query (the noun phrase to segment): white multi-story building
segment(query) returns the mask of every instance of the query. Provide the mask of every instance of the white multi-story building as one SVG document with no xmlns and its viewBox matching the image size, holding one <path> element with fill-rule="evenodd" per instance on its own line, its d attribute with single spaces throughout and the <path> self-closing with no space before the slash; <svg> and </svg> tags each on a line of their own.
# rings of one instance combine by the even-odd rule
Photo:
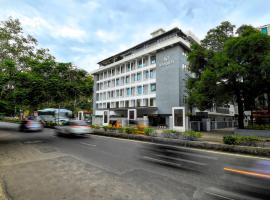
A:
<svg viewBox="0 0 270 200">
<path fill-rule="evenodd" d="M 101 67 L 92 73 L 94 76 L 94 103 L 93 107 L 94 113 L 93 123 L 109 124 L 109 119 L 116 119 L 122 121 L 125 119 L 129 120 L 144 119 L 149 121 L 150 125 L 161 125 L 176 129 L 183 130 L 187 129 L 185 120 L 186 104 L 186 94 L 185 83 L 187 78 L 191 75 L 187 69 L 187 53 L 189 50 L 191 42 L 196 40 L 190 34 L 186 34 L 177 28 L 165 32 L 162 28 L 152 33 L 152 38 L 133 47 L 103 60 L 98 63 Z"/>
</svg>

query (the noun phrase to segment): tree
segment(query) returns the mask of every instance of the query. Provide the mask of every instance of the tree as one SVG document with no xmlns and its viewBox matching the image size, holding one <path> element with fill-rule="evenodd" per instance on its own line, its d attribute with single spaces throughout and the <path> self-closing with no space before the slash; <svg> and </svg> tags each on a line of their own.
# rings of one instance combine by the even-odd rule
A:
<svg viewBox="0 0 270 200">
<path fill-rule="evenodd" d="M 202 46 L 210 50 L 215 51 L 220 51 L 223 49 L 224 45 L 225 42 L 234 35 L 234 31 L 235 25 L 233 25 L 229 22 L 228 21 L 224 21 L 218 26 L 208 31 L 206 36 L 201 42 Z"/>
<path fill-rule="evenodd" d="M 269 55 L 270 49 L 270 37 L 262 34 L 251 26 L 243 25 L 237 31 L 237 35 L 233 35 L 233 30 L 234 26 L 227 22 L 222 24 L 216 28 L 210 30 L 205 38 L 202 42 L 202 47 L 192 48 L 189 55 L 190 67 L 191 72 L 197 74 L 195 78 L 191 78 L 188 82 L 188 89 L 191 94 L 189 100 L 190 101 L 201 109 L 208 109 L 214 104 L 222 104 L 236 101 L 238 108 L 239 117 L 238 115 L 239 128 L 244 128 L 243 119 L 244 106 L 250 109 L 254 109 L 255 105 L 255 99 L 266 91 L 269 86 L 266 81 L 269 79 L 269 61 L 267 55 Z"/>
<path fill-rule="evenodd" d="M 10 115 L 15 113 L 16 108 L 23 108 L 32 111 L 46 107 L 57 107 L 59 106 L 69 108 L 75 111 L 79 109 L 91 109 L 93 83 L 92 76 L 90 75 L 84 70 L 79 69 L 71 63 L 62 63 L 56 62 L 54 57 L 50 53 L 48 49 L 43 49 L 37 48 L 37 40 L 31 36 L 24 34 L 19 20 L 10 18 L 9 19 L 0 23 L 0 108 L 0 113 L 4 113 Z"/>
</svg>

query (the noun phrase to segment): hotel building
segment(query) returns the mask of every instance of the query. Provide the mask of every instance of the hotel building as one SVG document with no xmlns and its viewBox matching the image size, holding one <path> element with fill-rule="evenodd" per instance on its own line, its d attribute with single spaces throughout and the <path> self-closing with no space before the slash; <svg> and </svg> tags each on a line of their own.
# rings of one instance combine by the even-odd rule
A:
<svg viewBox="0 0 270 200">
<path fill-rule="evenodd" d="M 178 27 L 165 32 L 162 28 L 152 33 L 152 38 L 124 51 L 103 60 L 99 62 L 99 68 L 92 73 L 94 77 L 93 123 L 106 125 L 111 120 L 117 120 L 123 123 L 127 123 L 124 121 L 141 120 L 148 121 L 151 126 L 165 126 L 172 129 L 183 131 L 188 129 L 186 117 L 187 108 L 186 101 L 186 80 L 191 75 L 187 68 L 187 53 L 192 42 L 197 41 L 193 35 L 182 32 Z"/>
</svg>

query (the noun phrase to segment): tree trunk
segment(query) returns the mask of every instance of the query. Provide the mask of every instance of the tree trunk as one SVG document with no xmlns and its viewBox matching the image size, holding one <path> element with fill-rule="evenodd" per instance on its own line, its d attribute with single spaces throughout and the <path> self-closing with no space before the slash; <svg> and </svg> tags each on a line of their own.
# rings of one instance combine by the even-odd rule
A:
<svg viewBox="0 0 270 200">
<path fill-rule="evenodd" d="M 268 113 L 270 113 L 270 92 L 268 92 L 267 95 L 267 103 L 268 109 Z"/>
<path fill-rule="evenodd" d="M 240 90 L 237 90 L 236 93 L 238 108 L 238 128 L 240 129 L 244 129 L 244 113 L 243 102 L 241 97 Z"/>
</svg>

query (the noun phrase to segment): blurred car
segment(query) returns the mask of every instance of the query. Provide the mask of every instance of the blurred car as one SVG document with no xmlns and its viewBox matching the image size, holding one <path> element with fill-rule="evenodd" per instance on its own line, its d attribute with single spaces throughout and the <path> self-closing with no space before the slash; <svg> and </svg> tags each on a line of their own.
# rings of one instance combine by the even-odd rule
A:
<svg viewBox="0 0 270 200">
<path fill-rule="evenodd" d="M 73 135 L 78 136 L 90 133 L 91 132 L 91 128 L 89 126 L 85 121 L 77 120 L 71 120 L 67 122 L 65 122 L 61 125 L 63 126 L 57 126 L 56 125 L 55 130 L 58 135 Z"/>
<path fill-rule="evenodd" d="M 19 130 L 23 132 L 26 131 L 41 131 L 43 130 L 43 126 L 41 122 L 36 120 L 28 119 L 27 120 L 23 120 L 20 125 L 19 128 Z"/>
</svg>

